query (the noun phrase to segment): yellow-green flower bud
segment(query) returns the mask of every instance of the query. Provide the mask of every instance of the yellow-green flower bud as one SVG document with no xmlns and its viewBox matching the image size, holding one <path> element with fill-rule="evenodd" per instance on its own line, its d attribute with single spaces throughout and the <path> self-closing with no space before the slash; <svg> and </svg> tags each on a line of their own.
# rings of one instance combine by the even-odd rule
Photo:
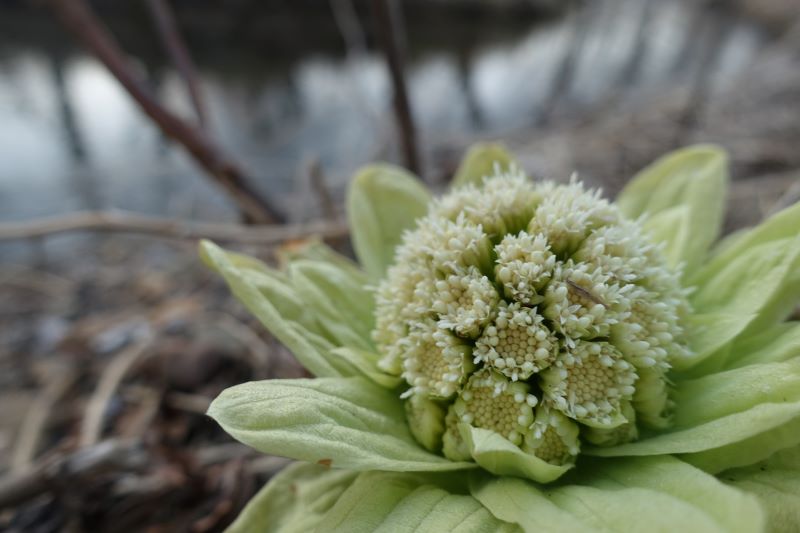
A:
<svg viewBox="0 0 800 533">
<path fill-rule="evenodd" d="M 433 433 L 416 429 L 426 417 L 417 412 L 430 407 L 437 421 L 446 410 L 441 451 L 449 459 L 485 461 L 491 432 L 544 462 L 562 466 L 570 464 L 580 448 L 581 439 L 596 444 L 630 441 L 638 436 L 636 423 L 659 428 L 669 423 L 669 390 L 666 376 L 675 357 L 689 356 L 682 321 L 689 307 L 678 271 L 668 268 L 660 249 L 649 241 L 639 221 L 625 219 L 619 209 L 574 180 L 567 185 L 532 183 L 515 169 L 484 179 L 482 185 L 468 184 L 435 201 L 413 229 L 406 231 L 395 253 L 395 263 L 376 290 L 376 328 L 372 336 L 381 355 L 380 369 L 403 378 L 408 385 L 404 393 L 415 433 L 423 446 L 430 448 Z"/>
<path fill-rule="evenodd" d="M 628 294 L 635 290 L 635 286 L 629 285 L 622 287 L 607 273 L 587 263 L 574 263 L 570 260 L 556 268 L 554 278 L 548 285 L 544 295 L 543 314 L 552 322 L 554 329 L 569 339 L 582 338 L 589 339 L 608 336 L 612 325 L 617 324 L 624 316 L 629 305 Z"/>
<path fill-rule="evenodd" d="M 578 340 L 574 346 L 561 352 L 553 365 L 541 373 L 541 385 L 545 396 L 555 408 L 572 418 L 587 425 L 598 427 L 614 427 L 627 421 L 621 413 L 621 402 L 631 399 L 634 394 L 637 375 L 633 365 L 623 359 L 621 352 L 609 343 Z"/>
<path fill-rule="evenodd" d="M 542 300 L 540 292 L 552 278 L 552 273 L 556 263 L 556 257 L 550 251 L 546 236 L 539 234 L 534 236 L 521 231 L 518 235 L 507 235 L 495 248 L 497 259 L 495 270 L 495 280 L 503 286 L 505 296 L 526 305 L 535 305 Z"/>
<path fill-rule="evenodd" d="M 497 304 L 499 297 L 491 281 L 474 266 L 470 266 L 465 271 L 447 275 L 442 279 L 435 282 L 435 288 L 432 306 L 433 311 L 437 313 L 440 318 L 439 325 L 455 332 L 459 337 L 476 338 L 489 321 L 493 309 Z"/>
<path fill-rule="evenodd" d="M 445 418 L 445 431 L 442 438 L 443 445 L 442 450 L 444 456 L 453 461 L 465 461 L 471 458 L 469 449 L 460 432 L 458 427 L 460 420 L 453 405 L 451 405 Z"/>
<path fill-rule="evenodd" d="M 401 346 L 404 351 L 403 371 L 402 375 L 411 387 L 404 396 L 414 394 L 427 395 L 443 398 L 448 398 L 457 392 L 459 386 L 471 368 L 471 348 L 453 335 L 440 328 L 431 320 L 414 324 Z"/>
<path fill-rule="evenodd" d="M 498 373 L 486 369 L 477 372 L 471 377 L 454 404 L 454 409 L 461 422 L 480 428 L 493 430 L 515 444 L 520 444 L 526 431 L 533 421 L 533 407 L 538 403 L 536 397 L 529 393 L 529 387 L 521 382 L 512 382 Z"/>
<path fill-rule="evenodd" d="M 515 381 L 525 379 L 547 367 L 554 361 L 559 348 L 557 338 L 543 323 L 543 318 L 532 308 L 523 307 L 518 303 L 508 304 L 502 301 L 492 322 L 484 331 L 482 336 L 477 340 L 474 355 L 475 363 L 482 362 Z"/>
<path fill-rule="evenodd" d="M 439 403 L 420 395 L 413 395 L 405 400 L 405 410 L 410 430 L 415 439 L 427 449 L 434 452 L 439 451 L 442 446 L 442 436 L 445 430 L 445 408 Z"/>
<path fill-rule="evenodd" d="M 573 421 L 558 411 L 545 404 L 541 404 L 536 408 L 535 421 L 525 436 L 523 450 L 536 456 L 543 460 L 553 464 L 562 465 L 573 461 L 580 449 L 579 432 L 579 426 Z"/>
<path fill-rule="evenodd" d="M 583 427 L 582 434 L 583 438 L 590 443 L 599 446 L 612 446 L 633 441 L 638 438 L 638 430 L 636 424 L 636 414 L 631 402 L 622 402 L 621 407 L 621 411 L 627 422 L 611 429 L 585 426 Z"/>
</svg>

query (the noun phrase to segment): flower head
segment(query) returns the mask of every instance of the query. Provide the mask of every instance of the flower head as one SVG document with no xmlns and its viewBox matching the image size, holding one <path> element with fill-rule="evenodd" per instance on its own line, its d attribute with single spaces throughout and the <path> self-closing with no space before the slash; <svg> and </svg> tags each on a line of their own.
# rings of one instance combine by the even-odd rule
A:
<svg viewBox="0 0 800 533">
<path fill-rule="evenodd" d="M 471 150 L 456 176 L 453 190 L 434 201 L 421 183 L 401 169 L 384 165 L 369 167 L 356 176 L 347 199 L 353 245 L 361 267 L 318 243 L 288 252 L 286 273 L 204 242 L 202 257 L 225 278 L 231 289 L 315 377 L 246 383 L 224 391 L 208 411 L 233 436 L 259 450 L 315 463 L 288 469 L 273 480 L 236 521 L 243 529 L 275 524 L 280 531 L 310 530 L 336 524 L 347 530 L 472 527 L 477 530 L 624 531 L 643 523 L 655 530 L 724 531 L 797 531 L 800 464 L 800 324 L 789 318 L 800 297 L 800 204 L 712 247 L 721 227 L 726 179 L 726 155 L 713 146 L 692 147 L 669 155 L 641 172 L 612 204 L 576 180 L 563 184 L 529 181 L 500 146 L 483 145 Z"/>
<path fill-rule="evenodd" d="M 658 368 L 641 382 L 646 397 L 652 388 L 665 392 L 671 354 L 687 355 L 683 319 L 688 306 L 686 295 L 658 248 L 650 243 L 640 223 L 625 219 L 619 209 L 573 180 L 567 185 L 531 182 L 517 169 L 487 177 L 481 186 L 468 186 L 443 197 L 404 236 L 396 251 L 396 262 L 377 289 L 375 341 L 383 358 L 404 360 L 402 376 L 410 388 L 403 394 L 445 399 L 459 393 L 453 406 L 461 422 L 476 428 L 491 429 L 522 449 L 535 450 L 546 442 L 555 447 L 558 427 L 576 438 L 580 427 L 611 429 L 623 425 L 637 425 L 636 408 L 645 410 L 639 422 L 667 419 L 667 401 L 635 401 L 639 368 Z M 562 449 L 575 453 L 545 453 L 549 461 L 573 462 L 579 446 L 574 441 Z M 531 408 L 540 402 L 548 407 L 541 412 L 548 420 L 537 425 Z M 390 296 L 395 294 L 409 294 L 400 307 Z M 397 324 L 403 323 L 408 335 L 392 335 Z M 465 354 L 471 354 L 474 365 L 466 369 Z M 425 331 L 428 342 L 418 341 L 419 331 Z M 639 434 L 631 431 L 622 434 L 634 439 Z M 445 341 L 459 347 L 445 349 Z M 442 340 L 434 342 L 434 329 Z M 407 287 L 412 279 L 416 290 Z"/>
</svg>

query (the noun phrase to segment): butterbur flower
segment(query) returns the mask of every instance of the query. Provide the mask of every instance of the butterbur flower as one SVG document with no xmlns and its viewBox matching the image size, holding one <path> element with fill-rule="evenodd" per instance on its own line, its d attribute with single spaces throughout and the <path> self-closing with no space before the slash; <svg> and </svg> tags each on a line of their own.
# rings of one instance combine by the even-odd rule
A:
<svg viewBox="0 0 800 533">
<path fill-rule="evenodd" d="M 202 258 L 223 276 L 233 292 L 316 378 L 252 382 L 226 389 L 208 411 L 233 437 L 263 452 L 301 460 L 276 476 L 252 501 L 232 527 L 233 531 L 650 531 L 794 531 L 800 528 L 800 324 L 788 319 L 800 299 L 800 207 L 793 206 L 716 244 L 723 216 L 727 175 L 725 154 L 713 146 L 692 147 L 665 156 L 636 176 L 612 204 L 574 178 L 567 184 L 531 181 L 498 145 L 478 145 L 467 154 L 450 191 L 435 201 L 416 178 L 392 166 L 370 166 L 355 176 L 347 200 L 353 244 L 361 267 L 318 243 L 289 252 L 285 273 L 203 242 Z"/>
</svg>

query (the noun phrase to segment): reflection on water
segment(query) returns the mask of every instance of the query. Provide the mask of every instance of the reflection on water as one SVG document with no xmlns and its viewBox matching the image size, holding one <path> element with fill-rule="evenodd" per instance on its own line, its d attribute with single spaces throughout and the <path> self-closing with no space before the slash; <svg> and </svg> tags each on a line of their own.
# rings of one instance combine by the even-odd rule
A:
<svg viewBox="0 0 800 533">
<path fill-rule="evenodd" d="M 714 28 L 724 24 L 714 75 L 716 83 L 723 83 L 749 63 L 764 42 L 760 32 L 734 19 L 710 16 L 678 0 L 609 0 L 589 3 L 587 9 L 546 25 L 538 25 L 516 42 L 485 45 L 468 53 L 463 50 L 431 50 L 414 58 L 409 67 L 410 91 L 422 142 L 438 142 L 473 134 L 498 135 L 509 129 L 531 127 L 549 118 L 555 109 L 578 109 L 607 104 L 612 97 L 641 98 L 665 85 L 688 80 L 697 71 L 700 51 Z M 82 208 L 113 207 L 175 216 L 229 219 L 235 215 L 229 202 L 206 181 L 182 151 L 167 144 L 99 63 L 87 56 L 51 57 L 35 49 L 13 49 L 0 55 L 0 219 L 6 220 L 66 212 Z M 392 130 L 389 84 L 382 62 L 372 54 L 346 58 L 311 56 L 282 71 L 259 72 L 234 65 L 224 73 L 199 68 L 215 137 L 249 169 L 261 188 L 280 198 L 293 219 L 314 217 L 309 206 L 308 181 L 301 175 L 302 163 L 318 157 L 336 195 L 341 193 L 345 177 L 361 163 L 379 157 L 392 157 Z M 192 116 L 181 82 L 172 71 L 151 77 L 162 99 L 185 116 Z"/>
</svg>

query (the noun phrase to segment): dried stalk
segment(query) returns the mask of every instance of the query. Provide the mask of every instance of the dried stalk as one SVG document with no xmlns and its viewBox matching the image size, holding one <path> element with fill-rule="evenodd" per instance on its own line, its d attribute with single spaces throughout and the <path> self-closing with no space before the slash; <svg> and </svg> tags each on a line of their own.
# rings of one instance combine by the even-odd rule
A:
<svg viewBox="0 0 800 533">
<path fill-rule="evenodd" d="M 207 121 L 206 110 L 197 78 L 196 70 L 184 41 L 181 36 L 172 11 L 167 0 L 144 0 L 153 18 L 160 38 L 171 60 L 184 82 L 200 126 L 205 128 Z"/>
<path fill-rule="evenodd" d="M 15 507 L 48 491 L 73 490 L 80 486 L 81 482 L 108 471 L 121 470 L 128 471 L 140 469 L 147 463 L 139 442 L 107 440 L 97 445 L 79 450 L 69 455 L 41 461 L 35 466 L 24 472 L 7 474 L 0 478 L 0 509 Z"/>
<path fill-rule="evenodd" d="M 164 134 L 182 144 L 190 153 L 197 163 L 201 166 L 225 188 L 236 203 L 247 221 L 254 223 L 266 223 L 279 221 L 283 218 L 275 208 L 249 185 L 244 172 L 217 146 L 200 130 L 193 127 L 163 107 L 153 96 L 145 83 L 131 67 L 122 49 L 102 22 L 94 14 L 85 0 L 48 0 L 48 4 L 61 20 L 64 26 L 106 66 L 145 112 L 161 129 Z"/>
<path fill-rule="evenodd" d="M 420 174 L 420 164 L 416 140 L 416 134 L 412 111 L 407 91 L 407 87 L 399 43 L 396 21 L 392 18 L 392 10 L 388 4 L 388 0 L 371 0 L 370 4 L 374 25 L 374 31 L 384 53 L 391 79 L 393 91 L 393 105 L 403 153 L 405 166 L 414 173 Z"/>
<path fill-rule="evenodd" d="M 247 226 L 239 224 L 196 222 L 184 221 L 162 217 L 153 217 L 118 211 L 83 211 L 75 213 L 20 222 L 4 223 L 0 224 L 0 241 L 38 238 L 66 232 L 85 231 L 145 234 L 162 238 L 192 240 L 203 238 L 224 242 L 235 242 L 245 244 L 274 245 L 293 240 L 314 236 L 333 239 L 344 237 L 349 233 L 345 223 L 340 221 L 323 221 L 292 225 Z"/>
</svg>

